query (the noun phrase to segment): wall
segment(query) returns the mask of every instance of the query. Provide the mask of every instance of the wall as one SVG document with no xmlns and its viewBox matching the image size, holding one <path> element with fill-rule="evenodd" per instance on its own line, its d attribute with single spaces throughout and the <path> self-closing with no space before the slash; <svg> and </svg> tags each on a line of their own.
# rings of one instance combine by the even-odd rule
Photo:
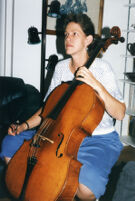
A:
<svg viewBox="0 0 135 201">
<path fill-rule="evenodd" d="M 39 82 L 40 72 L 40 55 L 41 49 L 40 45 L 28 45 L 27 40 L 28 42 L 28 36 L 27 31 L 29 27 L 33 26 L 37 27 L 40 32 L 41 30 L 41 17 L 42 1 L 40 0 L 30 0 L 28 1 L 16 0 L 15 11 L 15 18 L 14 25 L 15 23 L 14 32 L 14 65 L 13 76 L 23 77 L 27 83 L 31 82 L 31 84 L 36 85 L 38 89 L 39 88 L 40 80 Z M 21 49 L 20 47 L 21 44 Z"/>
<path fill-rule="evenodd" d="M 4 16 L 3 12 L 4 8 L 3 3 L 4 2 L 0 1 L 0 14 L 1 12 L 0 19 L 0 59 L 1 57 L 0 62 L 0 74 L 3 75 L 4 74 L 3 69 L 5 69 L 1 67 L 4 66 L 4 55 L 3 57 L 4 53 L 4 48 L 3 50 L 4 44 L 3 43 L 4 39 L 3 41 L 4 35 L 4 27 L 3 26 L 4 22 L 4 18 L 3 20 Z"/>
<path fill-rule="evenodd" d="M 33 26 L 37 27 L 41 33 L 41 22 L 42 0 L 9 0 L 11 1 L 5 0 L 0 0 L 0 7 L 2 11 L 0 14 L 2 18 L 0 25 L 1 27 L 1 32 L 3 36 L 0 40 L 0 54 L 2 59 L 0 65 L 1 69 L 0 71 L 1 75 L 11 76 L 23 78 L 26 83 L 34 84 L 39 90 L 40 86 L 40 65 L 41 45 L 28 45 L 27 40 L 28 40 L 28 36 L 27 32 L 29 27 Z"/>
<path fill-rule="evenodd" d="M 0 1 L 0 59 L 0 71 L 1 75 L 6 75 L 9 71 L 11 74 L 11 60 L 12 50 L 11 46 L 12 42 L 12 20 L 13 16 L 12 15 L 13 13 L 12 8 L 13 3 L 14 2 L 10 1 L 8 3 L 7 5 L 7 0 L 3 1 L 4 0 Z"/>
</svg>

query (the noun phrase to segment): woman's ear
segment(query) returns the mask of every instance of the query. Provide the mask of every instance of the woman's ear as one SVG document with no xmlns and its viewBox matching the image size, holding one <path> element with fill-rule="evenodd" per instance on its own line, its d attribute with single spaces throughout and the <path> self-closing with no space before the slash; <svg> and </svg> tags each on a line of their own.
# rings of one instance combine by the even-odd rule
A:
<svg viewBox="0 0 135 201">
<path fill-rule="evenodd" d="M 92 43 L 93 39 L 93 36 L 92 35 L 88 35 L 86 39 L 86 46 L 88 46 Z"/>
</svg>

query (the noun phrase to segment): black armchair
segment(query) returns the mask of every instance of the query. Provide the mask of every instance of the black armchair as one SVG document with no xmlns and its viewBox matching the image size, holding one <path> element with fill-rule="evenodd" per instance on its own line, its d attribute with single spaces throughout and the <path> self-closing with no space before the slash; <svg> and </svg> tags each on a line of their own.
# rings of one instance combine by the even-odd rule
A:
<svg viewBox="0 0 135 201">
<path fill-rule="evenodd" d="M 10 124 L 15 122 L 18 121 L 21 123 L 25 121 L 30 117 L 41 107 L 43 103 L 41 95 L 39 91 L 33 86 L 29 84 L 25 84 L 23 80 L 20 78 L 11 77 L 7 77 L 1 76 L 0 79 L 0 150 L 1 148 L 1 144 L 2 140 L 7 133 L 7 130 Z M 6 196 L 4 195 L 8 193 L 7 192 L 4 183 L 4 178 L 5 164 L 1 159 L 0 161 L 0 197 Z"/>
<path fill-rule="evenodd" d="M 0 77 L 0 145 L 2 139 L 6 133 L 5 133 L 8 126 L 12 123 L 19 121 L 20 123 L 26 120 L 30 117 L 41 107 L 42 103 L 41 95 L 39 91 L 33 86 L 28 84 L 25 84 L 23 80 L 21 78 L 9 77 Z"/>
</svg>

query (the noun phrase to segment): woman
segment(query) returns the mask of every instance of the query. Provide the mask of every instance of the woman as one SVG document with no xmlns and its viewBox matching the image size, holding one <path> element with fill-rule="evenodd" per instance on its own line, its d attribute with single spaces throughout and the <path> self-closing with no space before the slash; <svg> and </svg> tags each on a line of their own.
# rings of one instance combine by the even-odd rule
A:
<svg viewBox="0 0 135 201">
<path fill-rule="evenodd" d="M 49 95 L 51 91 L 63 81 L 68 81 L 73 79 L 76 73 L 76 79 L 81 81 L 89 85 L 97 92 L 104 102 L 105 106 L 105 112 L 102 119 L 100 123 L 97 127 L 92 134 L 92 137 L 86 137 L 83 141 L 79 149 L 78 154 L 78 160 L 83 164 L 80 170 L 79 180 L 79 184 L 76 195 L 80 200 L 87 201 L 93 201 L 97 198 L 104 194 L 106 185 L 108 181 L 108 176 L 110 172 L 112 167 L 116 162 L 123 147 L 119 139 L 119 137 L 113 125 L 113 118 L 120 120 L 124 119 L 125 111 L 125 105 L 123 101 L 122 97 L 119 91 L 115 78 L 111 68 L 109 64 L 101 59 L 96 58 L 88 70 L 84 65 L 90 56 L 87 50 L 90 48 L 93 41 L 94 33 L 94 28 L 93 24 L 88 16 L 84 14 L 75 15 L 71 14 L 65 19 L 65 49 L 67 54 L 72 57 L 62 61 L 61 61 L 56 65 L 55 70 L 53 77 L 47 96 Z M 9 138 L 13 138 L 13 144 L 17 143 L 15 138 L 17 138 L 18 145 L 17 149 L 22 145 L 23 141 L 19 144 L 18 140 L 29 132 L 21 132 L 31 128 L 32 128 L 40 124 L 41 120 L 40 114 L 41 112 L 41 108 L 37 113 L 26 122 L 18 126 L 15 132 L 16 125 L 12 125 L 12 130 L 10 127 L 8 133 L 10 134 L 3 140 L 3 147 L 1 155 L 8 162 L 14 153 L 10 150 L 6 153 L 6 146 L 10 147 L 10 142 Z M 33 131 L 32 137 L 35 131 Z M 11 135 L 15 135 L 14 137 Z"/>
</svg>

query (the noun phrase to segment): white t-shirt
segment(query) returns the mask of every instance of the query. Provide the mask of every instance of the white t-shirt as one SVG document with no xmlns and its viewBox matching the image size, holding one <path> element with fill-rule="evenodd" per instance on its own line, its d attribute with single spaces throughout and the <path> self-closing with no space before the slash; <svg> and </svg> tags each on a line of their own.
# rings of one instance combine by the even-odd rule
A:
<svg viewBox="0 0 135 201">
<path fill-rule="evenodd" d="M 109 63 L 101 59 L 97 58 L 96 58 L 89 69 L 93 74 L 96 79 L 101 83 L 110 94 L 118 100 L 122 102 L 124 102 L 117 83 L 115 76 L 111 67 Z M 70 58 L 62 61 L 58 62 L 55 68 L 54 74 L 52 80 L 45 98 L 49 95 L 52 90 L 63 82 L 72 81 L 74 77 L 74 76 L 70 70 L 69 68 L 69 64 L 71 59 Z M 114 126 L 113 125 L 113 118 L 105 111 L 102 119 L 100 123 L 97 127 L 92 134 L 93 135 L 106 134 L 111 132 L 115 130 Z"/>
</svg>

